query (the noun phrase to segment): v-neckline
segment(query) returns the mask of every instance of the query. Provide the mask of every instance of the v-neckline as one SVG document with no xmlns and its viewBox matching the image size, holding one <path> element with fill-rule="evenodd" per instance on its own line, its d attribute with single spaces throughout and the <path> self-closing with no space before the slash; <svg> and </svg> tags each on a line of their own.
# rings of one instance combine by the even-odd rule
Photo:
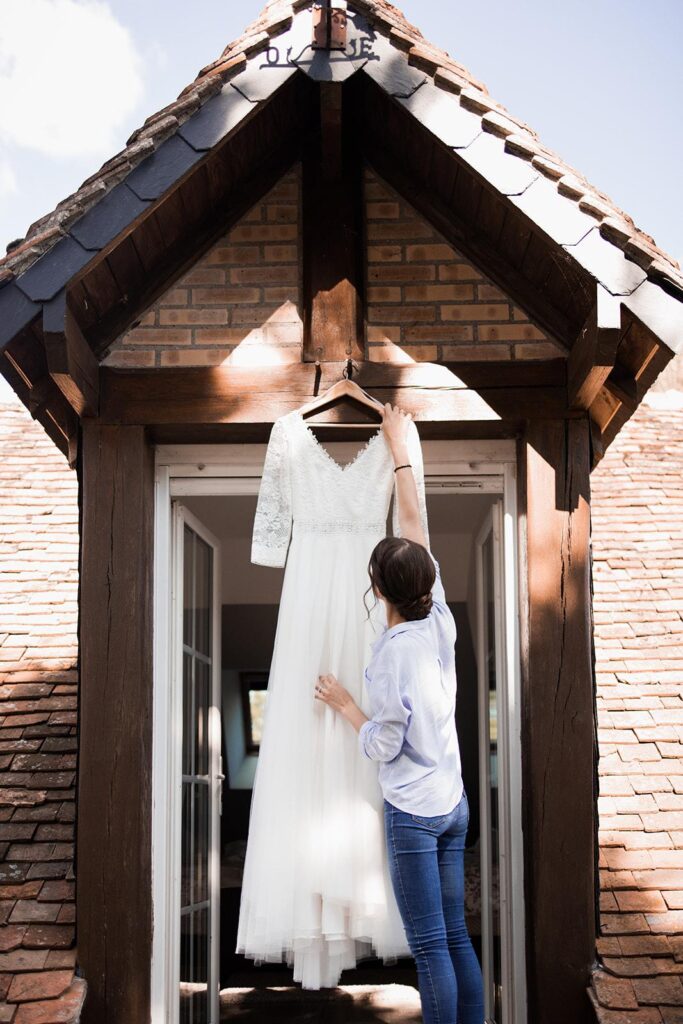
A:
<svg viewBox="0 0 683 1024">
<path fill-rule="evenodd" d="M 370 437 L 366 443 L 359 449 L 353 458 L 349 463 L 342 465 L 335 460 L 317 438 L 300 412 L 295 410 L 295 414 L 301 425 L 306 433 L 312 441 L 316 449 L 342 474 L 356 464 L 361 456 L 368 452 L 375 441 L 382 436 L 381 424 L 379 431 Z"/>
</svg>

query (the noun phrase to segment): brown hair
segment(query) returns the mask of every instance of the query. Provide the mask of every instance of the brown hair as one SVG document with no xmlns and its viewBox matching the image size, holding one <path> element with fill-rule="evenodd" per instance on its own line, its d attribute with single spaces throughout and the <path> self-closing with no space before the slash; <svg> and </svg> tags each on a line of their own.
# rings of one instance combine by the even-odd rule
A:
<svg viewBox="0 0 683 1024">
<path fill-rule="evenodd" d="M 363 597 L 364 604 L 368 613 L 365 597 L 374 587 L 394 606 L 401 617 L 407 620 L 425 619 L 433 608 L 431 591 L 436 578 L 434 563 L 427 549 L 421 544 L 405 538 L 387 537 L 378 542 L 372 552 L 367 568 L 371 582 Z"/>
</svg>

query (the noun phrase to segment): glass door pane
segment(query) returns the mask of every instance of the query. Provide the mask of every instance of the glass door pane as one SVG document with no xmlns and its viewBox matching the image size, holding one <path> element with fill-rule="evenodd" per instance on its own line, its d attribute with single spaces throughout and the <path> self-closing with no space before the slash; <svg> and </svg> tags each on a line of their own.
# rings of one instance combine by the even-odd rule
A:
<svg viewBox="0 0 683 1024">
<path fill-rule="evenodd" d="M 494 507 L 489 513 L 477 540 L 478 670 L 479 686 L 481 853 L 481 910 L 482 944 L 486 1015 L 492 1024 L 503 1024 L 503 971 L 501 905 L 501 737 L 499 729 L 503 721 L 501 667 L 501 592 L 498 565 L 500 536 L 496 528 L 498 508 Z"/>
<path fill-rule="evenodd" d="M 218 748 L 212 736 L 212 723 L 220 703 L 220 683 L 214 622 L 217 600 L 215 573 L 217 569 L 216 544 L 200 534 L 200 524 L 194 522 L 188 511 L 179 507 L 177 557 L 183 561 L 177 575 L 182 581 L 182 594 L 178 603 L 182 616 L 178 631 L 182 645 L 181 702 L 182 712 L 180 806 L 180 868 L 179 989 L 178 1024 L 218 1024 L 218 932 L 219 868 L 217 815 L 220 809 L 220 798 Z"/>
</svg>

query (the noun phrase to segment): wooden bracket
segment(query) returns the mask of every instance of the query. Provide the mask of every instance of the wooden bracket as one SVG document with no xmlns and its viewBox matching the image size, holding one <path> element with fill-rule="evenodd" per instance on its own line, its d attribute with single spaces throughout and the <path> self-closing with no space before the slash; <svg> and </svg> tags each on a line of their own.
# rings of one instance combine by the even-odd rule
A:
<svg viewBox="0 0 683 1024">
<path fill-rule="evenodd" d="M 577 409 L 589 409 L 614 367 L 622 334 L 621 299 L 612 295 L 598 282 L 593 306 L 569 354 L 567 388 L 569 407 Z"/>
<path fill-rule="evenodd" d="M 99 403 L 99 364 L 80 328 L 73 313 L 68 304 L 64 289 L 57 296 L 43 306 L 43 332 L 48 369 L 51 376 L 78 416 L 97 416 Z"/>
</svg>

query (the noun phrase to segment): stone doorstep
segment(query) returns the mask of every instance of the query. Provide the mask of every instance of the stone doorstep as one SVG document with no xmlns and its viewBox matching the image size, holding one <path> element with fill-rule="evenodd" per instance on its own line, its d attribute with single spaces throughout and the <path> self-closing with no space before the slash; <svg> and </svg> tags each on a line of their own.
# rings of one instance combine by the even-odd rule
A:
<svg viewBox="0 0 683 1024">
<path fill-rule="evenodd" d="M 396 984 L 382 985 L 342 985 L 332 989 L 308 990 L 293 986 L 277 986 L 258 988 L 230 988 L 222 990 L 220 996 L 221 1021 L 226 1022 L 232 1019 L 243 1021 L 253 1020 L 255 1024 L 275 1024 L 287 1020 L 310 1024 L 352 1024 L 356 1021 L 368 1024 L 419 1024 L 422 1020 L 419 992 L 412 986 Z"/>
</svg>

